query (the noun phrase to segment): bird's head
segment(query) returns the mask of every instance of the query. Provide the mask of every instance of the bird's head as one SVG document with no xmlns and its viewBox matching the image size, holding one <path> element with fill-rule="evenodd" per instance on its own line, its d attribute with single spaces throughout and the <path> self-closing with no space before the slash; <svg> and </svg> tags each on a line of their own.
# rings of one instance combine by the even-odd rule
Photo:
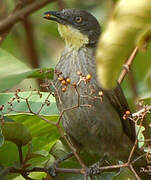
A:
<svg viewBox="0 0 151 180">
<path fill-rule="evenodd" d="M 75 48 L 79 48 L 83 46 L 93 46 L 97 43 L 100 33 L 100 26 L 98 22 L 94 16 L 87 12 L 83 10 L 71 9 L 64 9 L 61 11 L 51 11 L 45 12 L 45 14 L 44 18 L 55 21 L 58 23 L 58 28 L 59 32 L 63 39 L 65 39 L 66 45 L 67 46 L 71 46 Z"/>
</svg>

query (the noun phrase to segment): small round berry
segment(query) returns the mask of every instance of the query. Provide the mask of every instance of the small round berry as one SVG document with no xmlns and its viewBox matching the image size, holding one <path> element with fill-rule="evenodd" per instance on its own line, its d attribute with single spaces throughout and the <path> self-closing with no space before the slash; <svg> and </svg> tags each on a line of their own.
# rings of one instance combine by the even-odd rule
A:
<svg viewBox="0 0 151 180">
<path fill-rule="evenodd" d="M 123 117 L 123 120 L 126 120 L 126 115 L 124 113 Z"/>
<path fill-rule="evenodd" d="M 78 85 L 74 82 L 72 85 L 75 87 Z"/>
<path fill-rule="evenodd" d="M 60 82 L 64 85 L 67 83 L 65 82 L 67 81 L 63 80 Z"/>
<path fill-rule="evenodd" d="M 98 95 L 101 96 L 103 96 L 103 91 L 99 91 Z"/>
<path fill-rule="evenodd" d="M 61 81 L 63 80 L 63 77 L 59 76 L 61 77 L 58 77 L 58 80 Z"/>
<path fill-rule="evenodd" d="M 92 78 L 90 74 L 89 73 L 86 77 L 86 80 L 91 80 L 91 78 Z"/>
<path fill-rule="evenodd" d="M 77 71 L 77 75 L 79 75 L 79 76 L 83 74 L 79 71 Z"/>
<path fill-rule="evenodd" d="M 0 107 L 0 111 L 2 111 L 4 109 L 4 105 L 1 105 Z"/>
<path fill-rule="evenodd" d="M 21 89 L 19 88 L 15 91 L 20 92 L 21 92 Z"/>
<path fill-rule="evenodd" d="M 61 73 L 63 72 L 58 72 L 59 75 L 63 74 Z"/>
<path fill-rule="evenodd" d="M 66 91 L 66 87 L 64 87 L 63 89 L 62 87 L 62 92 L 65 92 Z"/>
<path fill-rule="evenodd" d="M 66 81 L 69 85 L 71 81 L 71 79 L 69 78 L 67 78 Z"/>
<path fill-rule="evenodd" d="M 131 113 L 128 109 L 125 113 L 126 115 L 130 115 Z"/>
</svg>

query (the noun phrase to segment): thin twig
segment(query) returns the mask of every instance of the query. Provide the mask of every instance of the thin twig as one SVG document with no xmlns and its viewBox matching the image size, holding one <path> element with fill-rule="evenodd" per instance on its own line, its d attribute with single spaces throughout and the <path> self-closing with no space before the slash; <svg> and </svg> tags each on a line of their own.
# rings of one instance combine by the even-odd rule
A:
<svg viewBox="0 0 151 180">
<path fill-rule="evenodd" d="M 141 155 L 137 158 L 132 161 L 131 164 L 133 164 L 140 159 L 146 156 L 148 154 L 146 153 L 145 153 Z"/>
<path fill-rule="evenodd" d="M 129 164 L 127 163 L 123 163 L 125 164 L 115 165 L 107 166 L 99 167 L 100 172 L 101 171 L 106 170 L 116 169 L 129 167 Z"/>
<path fill-rule="evenodd" d="M 71 144 L 67 138 L 64 134 L 64 132 L 58 124 L 57 127 L 61 135 L 65 140 L 68 145 L 72 151 L 74 155 L 80 164 L 83 168 L 84 169 L 86 169 L 86 165 L 84 163 L 80 158 L 72 144 Z"/>
<path fill-rule="evenodd" d="M 129 166 L 131 170 L 135 176 L 137 180 L 141 180 L 139 176 L 137 174 L 132 165 Z"/>
<path fill-rule="evenodd" d="M 60 114 L 59 118 L 56 124 L 57 127 L 61 135 L 65 140 L 70 148 L 74 154 L 76 158 L 79 162 L 80 164 L 83 168 L 84 169 L 86 169 L 86 165 L 84 163 L 80 158 L 76 151 L 75 152 L 75 148 L 73 146 L 68 140 L 64 134 L 64 132 L 60 126 L 60 121 L 63 115 L 66 111 L 80 107 L 80 95 L 77 89 L 77 85 L 78 87 L 83 80 L 80 78 L 81 79 L 77 82 L 76 86 L 74 86 L 76 94 L 77 94 L 77 104 L 75 106 L 68 108 L 64 109 L 63 106 L 63 104 L 57 88 L 55 86 L 53 82 L 51 84 L 54 88 L 56 92 L 56 94 L 59 100 L 63 110 L 62 111 Z M 88 105 L 83 105 L 86 106 Z"/>
<path fill-rule="evenodd" d="M 118 80 L 119 83 L 121 84 L 125 76 L 129 71 L 131 64 L 132 66 L 133 61 L 135 58 L 138 52 L 139 48 L 137 46 L 133 51 L 129 58 L 124 66 L 124 69 L 122 71 Z"/>
<path fill-rule="evenodd" d="M 150 113 L 151 111 L 151 106 L 149 105 L 148 105 L 144 107 L 138 111 L 132 114 L 132 118 L 138 117 L 143 118 L 141 117 L 145 114 L 143 113 Z"/>
<path fill-rule="evenodd" d="M 137 148 L 138 142 L 138 136 L 140 132 L 142 125 L 145 115 L 145 113 L 144 113 L 140 122 L 139 127 L 139 128 L 136 135 L 136 139 L 133 146 L 128 159 L 128 163 L 130 164 L 131 160 L 136 148 Z"/>
</svg>

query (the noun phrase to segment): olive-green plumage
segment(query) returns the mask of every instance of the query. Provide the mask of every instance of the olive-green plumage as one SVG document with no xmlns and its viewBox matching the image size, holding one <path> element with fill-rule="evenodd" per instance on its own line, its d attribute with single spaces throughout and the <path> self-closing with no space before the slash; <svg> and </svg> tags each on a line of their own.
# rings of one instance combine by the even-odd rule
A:
<svg viewBox="0 0 151 180">
<path fill-rule="evenodd" d="M 134 123 L 129 120 L 123 120 L 123 116 L 126 110 L 128 110 L 128 105 L 120 86 L 118 84 L 116 89 L 108 91 L 103 90 L 97 80 L 96 74 L 95 51 L 97 43 L 101 30 L 98 22 L 95 17 L 88 13 L 89 12 L 73 9 L 66 9 L 59 12 L 52 11 L 46 12 L 46 18 L 57 22 L 59 26 L 59 31 L 66 44 L 65 48 L 56 67 L 56 71 L 63 73 L 60 75 L 64 78 L 70 78 L 72 83 L 77 83 L 80 77 L 76 72 L 81 72 L 84 76 L 89 74 L 92 76 L 91 80 L 86 84 L 83 80 L 77 88 L 80 95 L 80 105 L 91 105 L 91 107 L 83 107 L 81 106 L 71 110 L 66 111 L 61 119 L 65 130 L 70 137 L 88 151 L 94 153 L 99 153 L 101 157 L 108 154 L 109 159 L 120 160 L 126 162 L 132 147 L 135 140 L 135 130 Z M 62 102 L 61 104 L 57 95 L 56 96 L 56 101 L 60 112 L 64 109 L 77 105 L 78 97 L 75 88 L 69 83 L 65 92 L 61 91 L 63 86 L 59 80 L 57 75 L 55 75 L 54 80 L 55 87 L 58 89 L 59 96 Z M 89 91 L 94 88 L 93 96 L 98 96 L 99 92 L 103 91 L 102 103 L 98 98 L 85 97 L 87 91 Z"/>
</svg>

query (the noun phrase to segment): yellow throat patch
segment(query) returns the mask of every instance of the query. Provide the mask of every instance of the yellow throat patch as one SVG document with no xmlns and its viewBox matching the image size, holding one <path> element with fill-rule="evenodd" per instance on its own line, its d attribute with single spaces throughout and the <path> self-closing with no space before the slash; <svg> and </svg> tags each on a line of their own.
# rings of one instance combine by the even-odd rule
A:
<svg viewBox="0 0 151 180">
<path fill-rule="evenodd" d="M 71 47 L 77 49 L 78 49 L 84 45 L 88 44 L 89 42 L 88 38 L 87 36 L 82 34 L 79 30 L 75 29 L 72 27 L 68 25 L 63 25 L 58 23 L 58 30 L 62 38 L 65 40 L 66 46 Z"/>
</svg>

